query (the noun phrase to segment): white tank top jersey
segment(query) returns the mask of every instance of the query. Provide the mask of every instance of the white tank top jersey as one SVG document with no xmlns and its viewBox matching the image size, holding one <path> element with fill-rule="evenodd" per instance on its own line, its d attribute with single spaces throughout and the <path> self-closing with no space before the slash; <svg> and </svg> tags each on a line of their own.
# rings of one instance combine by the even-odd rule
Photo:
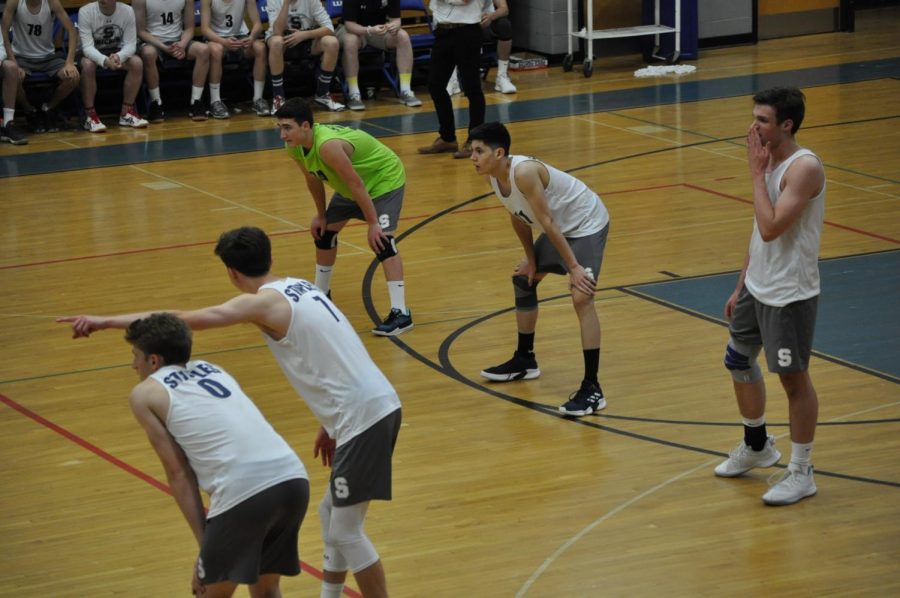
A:
<svg viewBox="0 0 900 598">
<path fill-rule="evenodd" d="M 201 360 L 194 360 L 182 366 L 165 366 L 150 376 L 168 390 L 170 405 L 165 426 L 186 455 L 200 486 L 211 498 L 207 517 L 214 517 L 261 491 L 290 479 L 308 479 L 306 469 L 295 452 L 271 426 L 234 379 L 219 367 Z"/>
<path fill-rule="evenodd" d="M 493 0 L 434 0 L 429 3 L 434 23 L 449 23 L 470 24 L 479 23 L 481 18 L 481 14 L 494 11 Z"/>
<path fill-rule="evenodd" d="M 749 292 L 762 303 L 770 306 L 781 307 L 790 303 L 810 298 L 820 293 L 818 262 L 821 234 L 823 226 L 826 186 L 824 182 L 821 191 L 809 201 L 797 220 L 777 238 L 769 242 L 762 241 L 755 218 L 750 247 L 750 259 L 745 279 L 745 284 Z M 781 182 L 785 173 L 794 161 L 804 156 L 811 156 L 820 161 L 814 153 L 807 149 L 799 149 L 770 173 L 766 173 L 766 184 L 770 201 L 775 205 L 781 193 Z"/>
<path fill-rule="evenodd" d="M 112 15 L 106 15 L 102 13 L 97 2 L 92 2 L 81 7 L 78 12 L 78 30 L 83 54 L 102 67 L 107 56 L 116 53 L 123 62 L 133 55 L 136 49 L 136 31 L 133 10 L 130 6 L 117 1 Z"/>
<path fill-rule="evenodd" d="M 345 316 L 315 285 L 303 279 L 287 278 L 261 286 L 259 292 L 271 291 L 278 292 L 291 307 L 292 315 L 288 331 L 283 339 L 276 341 L 264 334 L 267 343 L 288 380 L 312 411 L 329 436 L 341 446 L 401 406 L 398 396 L 388 380 L 372 360 L 359 337 Z"/>
<path fill-rule="evenodd" d="M 222 37 L 230 37 L 249 34 L 249 30 L 244 22 L 245 0 L 211 0 L 210 23 L 210 27 L 216 34 Z"/>
<path fill-rule="evenodd" d="M 18 4 L 11 29 L 13 38 L 11 43 L 14 56 L 35 59 L 39 59 L 54 54 L 55 50 L 53 39 L 53 16 L 48 0 L 41 0 L 40 7 L 37 14 L 32 14 L 27 5 L 26 0 L 20 0 Z"/>
<path fill-rule="evenodd" d="M 285 27 L 296 30 L 311 30 L 325 27 L 334 31 L 333 23 L 319 0 L 290 0 L 290 5 L 288 9 L 288 19 Z M 283 0 L 268 0 L 266 9 L 269 20 L 269 26 L 266 30 L 266 40 L 272 35 L 272 28 L 283 6 Z"/>
<path fill-rule="evenodd" d="M 174 42 L 179 40 L 183 32 L 183 13 L 186 0 L 146 0 L 145 5 L 146 15 L 145 22 L 147 31 L 163 42 Z"/>
<path fill-rule="evenodd" d="M 545 232 L 537 220 L 529 203 L 516 185 L 514 173 L 517 166 L 526 160 L 542 163 L 549 173 L 549 183 L 544 193 L 551 216 L 563 235 L 568 238 L 578 238 L 593 234 L 603 229 L 609 223 L 609 214 L 600 197 L 577 178 L 554 168 L 534 158 L 526 156 L 510 155 L 509 182 L 511 191 L 508 197 L 503 195 L 495 178 L 489 177 L 495 194 L 508 211 L 536 230 Z"/>
</svg>

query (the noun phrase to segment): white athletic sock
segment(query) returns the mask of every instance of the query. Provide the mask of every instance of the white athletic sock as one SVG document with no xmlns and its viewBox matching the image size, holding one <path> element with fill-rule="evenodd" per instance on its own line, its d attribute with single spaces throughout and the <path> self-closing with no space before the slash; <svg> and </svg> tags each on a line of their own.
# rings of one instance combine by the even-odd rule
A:
<svg viewBox="0 0 900 598">
<path fill-rule="evenodd" d="M 209 84 L 210 94 L 210 102 L 212 103 L 217 101 L 221 101 L 220 91 L 221 83 L 215 84 L 211 83 Z"/>
<path fill-rule="evenodd" d="M 320 598 L 341 598 L 343 588 L 343 584 L 334 584 L 323 581 L 321 588 Z"/>
<path fill-rule="evenodd" d="M 151 89 L 148 89 L 148 93 L 152 101 L 154 101 L 162 105 L 161 96 L 159 87 Z"/>
<path fill-rule="evenodd" d="M 254 90 L 253 97 L 253 102 L 263 97 L 263 94 L 265 86 L 265 80 L 261 81 L 254 80 L 253 86 Z"/>
<path fill-rule="evenodd" d="M 497 65 L 497 77 L 506 76 L 508 77 L 508 70 L 509 60 L 499 60 L 498 58 Z"/>
<path fill-rule="evenodd" d="M 404 281 L 387 281 L 390 300 L 392 308 L 400 310 L 404 314 L 408 313 L 405 302 L 405 296 Z"/>
<path fill-rule="evenodd" d="M 2 123 L 5 125 L 10 123 L 14 120 L 15 108 L 3 108 L 3 119 Z"/>
<path fill-rule="evenodd" d="M 333 271 L 333 266 L 325 266 L 317 264 L 316 267 L 315 282 L 315 286 L 319 288 L 322 292 L 327 294 L 330 289 L 330 283 Z"/>
<path fill-rule="evenodd" d="M 192 103 L 201 99 L 203 91 L 203 87 L 193 86 L 192 84 L 191 91 L 191 101 Z"/>
<path fill-rule="evenodd" d="M 765 417 L 764 415 L 760 417 L 753 419 L 746 418 L 742 418 L 743 425 L 750 427 L 758 427 L 762 426 L 765 422 Z"/>
<path fill-rule="evenodd" d="M 810 459 L 813 443 L 800 443 L 792 442 L 791 445 L 792 449 L 790 463 L 804 466 L 804 468 L 810 465 Z"/>
</svg>

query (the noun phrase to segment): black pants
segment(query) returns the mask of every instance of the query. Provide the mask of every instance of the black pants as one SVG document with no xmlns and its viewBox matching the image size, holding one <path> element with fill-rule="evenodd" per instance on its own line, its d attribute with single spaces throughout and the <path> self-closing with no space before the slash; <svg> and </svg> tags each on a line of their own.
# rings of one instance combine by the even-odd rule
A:
<svg viewBox="0 0 900 598">
<path fill-rule="evenodd" d="M 432 49 L 428 88 L 434 103 L 439 122 L 439 132 L 442 139 L 449 142 L 456 139 L 454 114 L 451 100 L 446 87 L 455 66 L 457 69 L 459 82 L 469 102 L 469 129 L 482 124 L 485 117 L 485 98 L 482 90 L 480 76 L 480 57 L 483 35 L 480 24 L 473 24 L 444 30 L 439 27 L 435 30 L 435 41 Z"/>
</svg>

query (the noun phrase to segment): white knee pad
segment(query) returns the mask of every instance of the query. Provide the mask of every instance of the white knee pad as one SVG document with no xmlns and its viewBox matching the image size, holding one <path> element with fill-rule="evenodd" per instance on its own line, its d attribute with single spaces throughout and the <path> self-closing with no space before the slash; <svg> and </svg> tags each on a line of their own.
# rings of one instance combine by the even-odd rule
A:
<svg viewBox="0 0 900 598">
<path fill-rule="evenodd" d="M 323 569 L 332 572 L 344 572 L 348 570 L 348 565 L 337 546 L 329 541 L 330 528 L 333 506 L 330 489 L 327 488 L 324 496 L 318 507 L 324 545 L 323 555 L 324 559 Z"/>
<path fill-rule="evenodd" d="M 744 384 L 752 383 L 762 379 L 762 372 L 757 362 L 757 357 L 761 349 L 761 345 L 748 345 L 738 342 L 731 338 L 728 343 L 726 350 L 724 361 L 724 365 L 729 371 L 736 382 Z"/>
<path fill-rule="evenodd" d="M 374 564 L 379 560 L 379 556 L 373 545 L 363 531 L 364 518 L 369 504 L 368 501 L 345 507 L 331 507 L 331 517 L 325 542 L 327 546 L 334 546 L 339 552 L 345 562 L 354 574 Z"/>
</svg>

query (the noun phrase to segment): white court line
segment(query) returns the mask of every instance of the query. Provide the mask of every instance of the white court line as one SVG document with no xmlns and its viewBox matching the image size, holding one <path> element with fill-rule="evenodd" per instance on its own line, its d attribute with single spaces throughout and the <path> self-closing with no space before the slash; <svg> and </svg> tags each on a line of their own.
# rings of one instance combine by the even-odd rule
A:
<svg viewBox="0 0 900 598">
<path fill-rule="evenodd" d="M 632 130 L 628 128 L 619 127 L 596 121 L 584 116 L 576 116 L 575 120 L 582 120 L 597 125 L 632 134 L 646 137 L 674 145 L 683 145 L 682 142 Z M 894 194 L 877 191 L 874 189 L 892 186 L 892 183 L 862 187 L 839 181 L 826 177 L 827 182 L 861 191 L 873 193 L 896 199 L 900 197 Z M 745 162 L 746 156 L 736 156 L 724 153 L 723 150 L 715 150 L 700 146 L 691 146 L 683 148 L 701 151 L 734 160 Z M 706 135 L 675 129 L 671 129 L 674 134 L 685 135 L 714 139 Z M 743 149 L 742 145 L 720 138 L 719 142 L 728 144 L 736 149 Z M 628 118 L 612 112 L 611 114 L 624 118 Z M 866 177 L 864 173 L 852 173 Z"/>
<path fill-rule="evenodd" d="M 630 499 L 604 514 L 573 536 L 545 560 L 523 585 L 521 589 L 516 593 L 515 598 L 522 598 L 543 573 L 566 551 L 601 524 L 644 498 L 658 491 L 663 489 L 681 479 L 713 464 L 721 460 L 720 456 L 716 457 L 666 480 Z M 900 405 L 900 401 L 894 402 L 861 410 L 826 420 L 828 423 L 840 421 L 875 411 Z M 775 437 L 781 439 L 788 436 L 791 432 L 787 431 Z"/>
<path fill-rule="evenodd" d="M 523 585 L 521 589 L 516 593 L 515 598 L 522 598 L 537 580 L 553 563 L 556 559 L 582 538 L 602 523 L 647 496 L 672 484 L 681 479 L 702 469 L 710 466 L 721 459 L 716 457 L 669 479 L 649 489 L 621 504 L 605 514 L 584 528 L 566 542 L 544 561 L 541 565 Z"/>
<path fill-rule="evenodd" d="M 178 184 L 186 188 L 213 198 L 228 204 L 234 207 L 240 208 L 266 217 L 288 225 L 293 229 L 297 229 L 308 232 L 309 228 L 292 221 L 288 220 L 238 202 L 231 200 L 219 195 L 163 175 L 145 169 L 135 165 L 130 165 L 130 167 L 143 173 L 170 182 Z M 368 248 L 361 247 L 345 241 L 342 244 L 362 252 L 368 251 Z"/>
</svg>

